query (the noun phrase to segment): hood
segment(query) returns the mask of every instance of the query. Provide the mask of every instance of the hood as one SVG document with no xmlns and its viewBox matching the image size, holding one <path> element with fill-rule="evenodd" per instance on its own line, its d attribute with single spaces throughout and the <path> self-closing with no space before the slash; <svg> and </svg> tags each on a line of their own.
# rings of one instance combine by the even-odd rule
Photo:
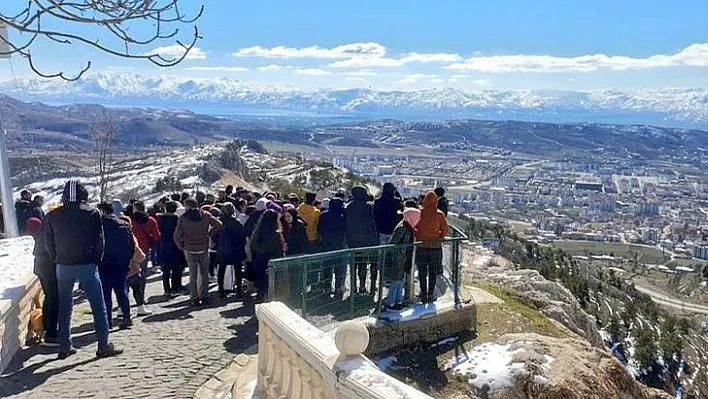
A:
<svg viewBox="0 0 708 399">
<path fill-rule="evenodd" d="M 367 201 L 368 199 L 368 194 L 367 189 L 361 186 L 356 186 L 351 189 L 352 196 L 354 200 L 360 200 Z"/>
<path fill-rule="evenodd" d="M 149 219 L 149 215 L 147 213 L 143 212 L 135 211 L 132 216 L 135 221 L 139 224 L 145 224 L 147 223 Z"/>
<path fill-rule="evenodd" d="M 437 195 L 433 192 L 431 191 L 426 194 L 424 198 L 423 205 L 422 213 L 437 213 L 437 205 L 438 199 Z"/>
<path fill-rule="evenodd" d="M 79 181 L 75 179 L 70 179 L 65 185 L 63 192 L 62 198 L 62 202 L 67 203 L 79 203 L 84 202 L 88 200 L 88 192 L 84 186 Z"/>
<path fill-rule="evenodd" d="M 266 205 L 266 209 L 272 210 L 280 214 L 283 212 L 283 208 L 279 206 L 279 205 L 272 201 L 268 201 Z"/>
<path fill-rule="evenodd" d="M 383 185 L 381 195 L 382 198 L 394 198 L 395 190 L 395 188 L 393 184 L 389 182 L 388 182 Z"/>
<path fill-rule="evenodd" d="M 124 210 L 124 206 L 121 200 L 117 199 L 112 202 L 113 211 L 116 215 L 120 215 Z"/>
<path fill-rule="evenodd" d="M 339 198 L 331 198 L 329 202 L 329 206 L 328 210 L 333 213 L 340 214 L 343 212 L 343 201 Z"/>
<path fill-rule="evenodd" d="M 418 223 L 420 219 L 420 216 L 421 212 L 419 209 L 415 208 L 408 208 L 403 211 L 403 220 L 409 224 L 410 226 L 415 227 Z"/>
<path fill-rule="evenodd" d="M 267 208 L 268 200 L 265 198 L 259 198 L 255 205 L 256 211 L 265 211 Z"/>
<path fill-rule="evenodd" d="M 184 217 L 193 222 L 198 222 L 202 220 L 205 216 L 204 217 L 204 213 L 205 212 L 200 209 L 190 209 L 184 213 Z"/>
</svg>

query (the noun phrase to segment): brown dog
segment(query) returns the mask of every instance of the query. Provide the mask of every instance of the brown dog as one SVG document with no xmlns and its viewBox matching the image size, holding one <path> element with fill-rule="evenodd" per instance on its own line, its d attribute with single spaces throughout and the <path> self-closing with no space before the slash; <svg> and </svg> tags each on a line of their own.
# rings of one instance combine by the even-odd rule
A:
<svg viewBox="0 0 708 399">
<path fill-rule="evenodd" d="M 43 315 L 40 299 L 42 295 L 41 294 L 34 297 L 34 309 L 30 312 L 26 342 L 27 345 L 40 344 L 44 336 Z"/>
</svg>

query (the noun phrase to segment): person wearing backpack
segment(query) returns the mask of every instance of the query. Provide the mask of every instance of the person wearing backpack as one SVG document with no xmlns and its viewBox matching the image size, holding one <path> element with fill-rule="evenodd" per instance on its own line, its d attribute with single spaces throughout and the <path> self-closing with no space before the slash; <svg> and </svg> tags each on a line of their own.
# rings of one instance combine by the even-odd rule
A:
<svg viewBox="0 0 708 399">
<path fill-rule="evenodd" d="M 105 247 L 103 259 L 99 265 L 99 274 L 101 279 L 106 310 L 109 327 L 112 327 L 112 295 L 115 291 L 116 298 L 123 317 L 119 327 L 123 329 L 131 327 L 133 323 L 131 319 L 130 307 L 126 289 L 126 282 L 131 260 L 135 249 L 134 240 L 129 225 L 114 214 L 112 204 L 103 201 L 98 207 L 102 214 L 102 222 L 105 239 Z"/>
<path fill-rule="evenodd" d="M 137 240 L 141 251 L 147 255 L 153 246 L 160 241 L 161 236 L 158 228 L 157 221 L 146 212 L 146 208 L 143 201 L 135 201 L 133 204 L 133 211 L 131 216 L 133 233 Z M 147 267 L 148 259 L 146 258 L 141 264 L 141 272 L 129 278 L 129 286 L 134 290 L 134 295 L 136 302 L 138 316 L 145 316 L 153 313 L 145 308 L 145 289 L 147 273 Z"/>
</svg>

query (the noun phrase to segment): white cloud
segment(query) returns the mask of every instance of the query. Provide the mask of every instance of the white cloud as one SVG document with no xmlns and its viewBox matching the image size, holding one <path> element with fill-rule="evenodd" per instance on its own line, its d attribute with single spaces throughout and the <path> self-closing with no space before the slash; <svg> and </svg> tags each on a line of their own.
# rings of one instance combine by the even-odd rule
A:
<svg viewBox="0 0 708 399">
<path fill-rule="evenodd" d="M 458 74 L 453 74 L 455 75 L 451 75 L 451 78 L 458 79 L 462 79 L 470 77 L 468 76 L 470 75 Z"/>
<path fill-rule="evenodd" d="M 243 48 L 231 54 L 235 57 L 252 57 L 275 58 L 308 58 L 341 59 L 360 57 L 364 56 L 379 57 L 383 57 L 386 53 L 386 49 L 383 45 L 373 42 L 355 43 L 346 44 L 330 48 L 325 48 L 318 46 L 314 46 L 303 48 L 299 48 L 280 46 L 269 48 L 258 46 Z"/>
<path fill-rule="evenodd" d="M 420 53 L 412 52 L 399 59 L 405 63 L 413 62 L 428 63 L 433 63 L 440 62 L 440 63 L 461 61 L 463 59 L 460 55 L 452 53 Z"/>
<path fill-rule="evenodd" d="M 357 77 L 362 77 L 377 76 L 378 74 L 372 70 L 370 69 L 364 69 L 360 70 L 347 72 L 343 72 L 342 75 Z"/>
<path fill-rule="evenodd" d="M 446 81 L 444 79 L 438 78 L 434 78 L 429 80 L 429 83 L 436 84 L 442 84 Z"/>
<path fill-rule="evenodd" d="M 216 66 L 201 66 L 197 67 L 192 67 L 184 68 L 185 70 L 194 71 L 212 71 L 233 72 L 247 72 L 250 70 L 245 67 L 238 67 Z"/>
<path fill-rule="evenodd" d="M 158 54 L 164 58 L 169 59 L 177 59 L 181 57 L 185 53 L 186 49 L 180 45 L 175 44 L 175 45 L 160 47 L 156 48 L 146 55 Z M 193 47 L 186 56 L 185 59 L 192 60 L 203 60 L 207 58 L 206 52 L 198 47 Z"/>
<path fill-rule="evenodd" d="M 443 68 L 461 71 L 471 71 L 495 73 L 522 72 L 590 72 L 603 69 L 623 71 L 625 70 L 659 68 L 683 66 L 708 67 L 708 43 L 695 43 L 672 55 L 659 54 L 643 58 L 638 58 L 623 56 L 610 56 L 603 54 L 585 55 L 574 57 L 561 57 L 546 55 L 511 55 L 489 56 L 475 56 L 458 63 L 454 63 Z"/>
<path fill-rule="evenodd" d="M 368 81 L 366 78 L 360 77 L 348 77 L 344 79 L 345 81 L 356 82 L 368 83 Z"/>
<path fill-rule="evenodd" d="M 430 79 L 437 79 L 438 75 L 434 74 L 414 73 L 415 74 L 410 74 L 406 75 L 403 79 L 397 81 L 397 83 L 406 84 L 412 84 L 418 82 L 419 80 Z"/>
<path fill-rule="evenodd" d="M 259 71 L 273 72 L 278 71 L 279 71 L 285 68 L 285 67 L 279 65 L 273 64 L 270 65 L 257 67 L 256 69 Z"/>
<path fill-rule="evenodd" d="M 489 86 L 491 85 L 491 81 L 487 79 L 476 79 L 471 82 L 471 83 L 478 86 Z"/>
<path fill-rule="evenodd" d="M 333 62 L 328 65 L 331 68 L 360 68 L 383 67 L 399 67 L 409 63 L 440 63 L 460 61 L 462 59 L 458 54 L 444 53 L 409 53 L 399 58 L 391 58 L 376 56 L 369 56 L 353 58 Z"/>
<path fill-rule="evenodd" d="M 296 69 L 295 72 L 299 74 L 313 76 L 320 76 L 331 75 L 331 72 L 317 68 L 305 68 L 303 69 Z"/>
</svg>

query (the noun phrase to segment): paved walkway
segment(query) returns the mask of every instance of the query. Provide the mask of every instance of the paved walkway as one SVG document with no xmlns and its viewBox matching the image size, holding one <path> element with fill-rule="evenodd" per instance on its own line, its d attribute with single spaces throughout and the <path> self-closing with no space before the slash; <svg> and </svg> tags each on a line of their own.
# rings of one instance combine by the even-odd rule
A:
<svg viewBox="0 0 708 399">
<path fill-rule="evenodd" d="M 243 304 L 232 300 L 220 301 L 214 293 L 210 306 L 197 308 L 187 307 L 188 296 L 181 296 L 168 301 L 163 296 L 159 274 L 149 277 L 146 296 L 153 315 L 135 319 L 135 326 L 127 331 L 112 330 L 111 339 L 117 346 L 125 349 L 125 353 L 118 357 L 99 360 L 95 358 L 96 342 L 88 304 L 85 300 L 74 306 L 73 338 L 79 353 L 65 360 L 57 360 L 56 350 L 36 346 L 22 349 L 15 357 L 0 379 L 0 398 L 87 398 L 91 397 L 152 398 L 191 398 L 202 384 L 230 363 L 234 356 L 241 353 L 252 354 L 256 352 L 257 326 L 252 304 Z"/>
</svg>

